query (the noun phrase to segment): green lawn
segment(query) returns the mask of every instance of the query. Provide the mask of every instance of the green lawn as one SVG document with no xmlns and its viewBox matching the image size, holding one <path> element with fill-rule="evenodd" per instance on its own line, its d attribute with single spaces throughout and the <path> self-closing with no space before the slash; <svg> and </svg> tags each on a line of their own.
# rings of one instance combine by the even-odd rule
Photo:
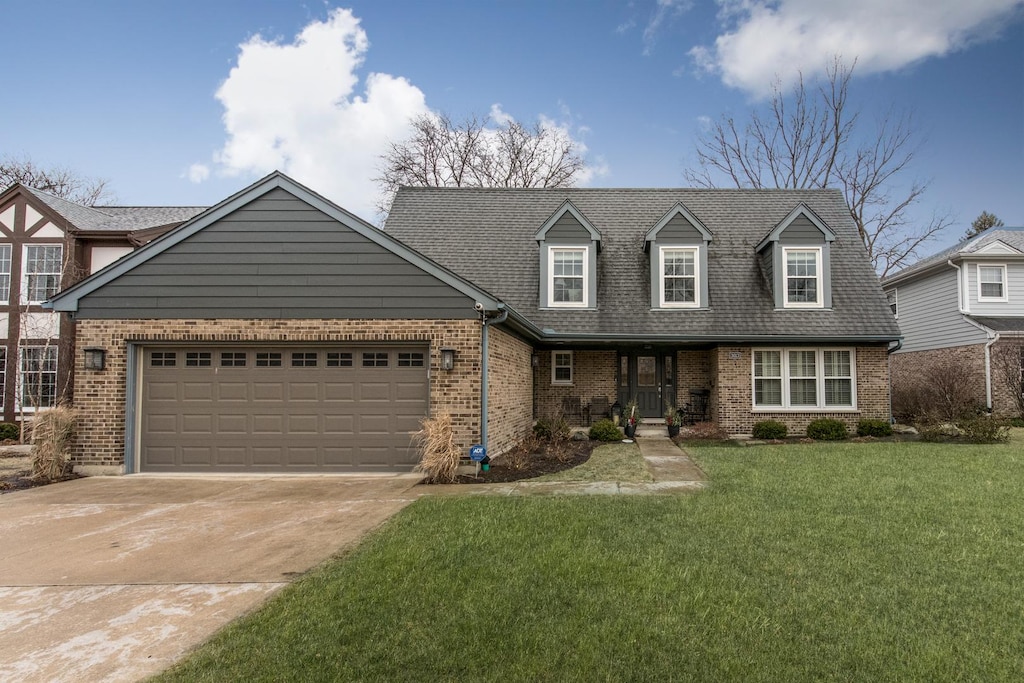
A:
<svg viewBox="0 0 1024 683">
<path fill-rule="evenodd" d="M 165 680 L 370 681 L 668 681 L 1018 681 L 1024 679 L 1024 450 L 1020 441 L 1007 445 L 856 444 L 693 449 L 711 481 L 711 489 L 684 496 L 476 497 L 428 497 L 410 506 L 358 549 L 301 579 L 260 611 L 232 625 L 168 675 Z"/>
<path fill-rule="evenodd" d="M 536 478 L 530 481 L 596 482 L 601 481 L 624 482 L 649 482 L 653 481 L 636 444 L 610 443 L 595 447 L 588 461 L 576 467 Z"/>
</svg>

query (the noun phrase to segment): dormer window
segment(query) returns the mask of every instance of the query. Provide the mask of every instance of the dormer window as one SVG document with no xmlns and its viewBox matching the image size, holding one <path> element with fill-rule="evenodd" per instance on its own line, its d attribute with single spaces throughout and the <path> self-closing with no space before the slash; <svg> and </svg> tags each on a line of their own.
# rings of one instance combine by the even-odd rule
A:
<svg viewBox="0 0 1024 683">
<path fill-rule="evenodd" d="M 800 204 L 774 227 L 755 249 L 756 257 L 773 294 L 775 307 L 779 309 L 832 309 L 830 248 L 836 236 L 821 219 L 806 205 Z"/>
<path fill-rule="evenodd" d="M 661 280 L 660 291 L 660 308 L 699 307 L 699 247 L 659 247 Z"/>
<path fill-rule="evenodd" d="M 644 247 L 650 254 L 651 282 L 651 309 L 704 309 L 709 307 L 708 284 L 708 248 L 713 236 L 700 220 L 682 204 L 678 203 L 667 212 L 646 234 Z"/>
<path fill-rule="evenodd" d="M 549 306 L 556 307 L 587 307 L 587 248 L 549 247 L 549 269 L 551 280 L 548 290 L 550 294 Z"/>
<path fill-rule="evenodd" d="M 570 202 L 566 201 L 549 218 L 535 235 L 539 248 L 539 303 L 542 308 L 572 308 L 593 310 L 597 308 L 596 260 L 601 244 L 601 235 L 583 214 Z"/>
<path fill-rule="evenodd" d="M 1006 265 L 978 265 L 978 302 L 1007 302 L 1006 285 Z"/>
<path fill-rule="evenodd" d="M 823 306 L 821 267 L 822 253 L 821 248 L 789 248 L 783 247 L 783 253 L 786 266 L 784 296 L 784 307 L 819 308 Z"/>
</svg>

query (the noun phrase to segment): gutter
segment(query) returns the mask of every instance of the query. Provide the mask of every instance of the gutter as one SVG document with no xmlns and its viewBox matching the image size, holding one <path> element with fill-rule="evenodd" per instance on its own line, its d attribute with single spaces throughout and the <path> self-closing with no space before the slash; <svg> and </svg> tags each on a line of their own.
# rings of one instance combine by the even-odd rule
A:
<svg viewBox="0 0 1024 683">
<path fill-rule="evenodd" d="M 947 259 L 947 264 L 955 269 L 957 274 L 958 313 L 965 314 L 969 312 L 966 308 L 966 298 L 964 295 L 964 289 L 966 285 L 964 281 L 964 274 L 960 266 L 954 263 L 951 259 Z"/>
<path fill-rule="evenodd" d="M 493 311 L 484 310 L 482 304 L 477 303 L 476 307 L 480 314 L 482 327 L 481 354 L 481 418 L 480 443 L 486 450 L 488 446 L 488 396 L 489 384 L 488 379 L 489 369 L 488 365 L 489 345 L 489 338 L 488 329 L 490 325 L 503 323 L 509 316 L 509 310 Z M 489 318 L 489 313 L 497 314 Z"/>
</svg>

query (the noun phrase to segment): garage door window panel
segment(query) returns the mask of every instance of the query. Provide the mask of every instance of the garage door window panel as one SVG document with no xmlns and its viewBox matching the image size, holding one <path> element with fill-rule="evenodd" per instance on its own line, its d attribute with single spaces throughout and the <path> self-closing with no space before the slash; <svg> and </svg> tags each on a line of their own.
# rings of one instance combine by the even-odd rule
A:
<svg viewBox="0 0 1024 683">
<path fill-rule="evenodd" d="M 153 367 L 176 367 L 177 355 L 175 352 L 164 352 L 154 351 L 151 355 L 151 360 L 150 365 Z"/>
<path fill-rule="evenodd" d="M 221 352 L 220 357 L 220 367 L 245 367 L 247 362 L 247 354 L 243 352 Z"/>
<path fill-rule="evenodd" d="M 327 352 L 326 357 L 326 363 L 327 367 L 353 367 L 353 354 L 350 352 Z"/>
<path fill-rule="evenodd" d="M 212 352 L 186 352 L 185 367 L 212 367 Z"/>
<path fill-rule="evenodd" d="M 317 367 L 318 363 L 318 354 L 315 352 L 293 352 L 291 355 L 291 366 L 296 368 L 299 367 Z"/>
<path fill-rule="evenodd" d="M 258 352 L 256 355 L 256 367 L 282 367 L 283 363 L 282 354 L 277 352 Z"/>
<path fill-rule="evenodd" d="M 362 355 L 362 367 L 388 367 L 389 355 L 387 352 L 364 352 Z"/>
</svg>

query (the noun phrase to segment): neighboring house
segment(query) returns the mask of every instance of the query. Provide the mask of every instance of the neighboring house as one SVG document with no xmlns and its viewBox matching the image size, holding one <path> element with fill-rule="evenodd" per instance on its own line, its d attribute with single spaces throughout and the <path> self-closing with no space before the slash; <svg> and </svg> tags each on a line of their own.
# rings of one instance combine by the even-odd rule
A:
<svg viewBox="0 0 1024 683">
<path fill-rule="evenodd" d="M 87 348 L 105 351 L 105 367 L 76 375 L 76 404 L 85 414 L 74 456 L 79 471 L 345 471 L 408 470 L 417 460 L 409 438 L 424 415 L 451 414 L 459 448 L 481 442 L 499 454 L 527 435 L 536 417 L 556 413 L 565 405 L 636 400 L 649 417 L 689 400 L 691 389 L 710 393 L 710 417 L 732 432 L 749 432 L 755 421 L 774 417 L 799 430 L 815 417 L 833 416 L 851 425 L 861 418 L 889 418 L 888 349 L 900 337 L 840 191 L 652 190 L 489 190 L 401 189 L 384 233 L 280 173 L 274 173 L 52 299 L 48 306 L 76 316 L 80 368 Z"/>
<path fill-rule="evenodd" d="M 74 327 L 70 321 L 42 308 L 41 304 L 61 289 L 71 285 L 135 249 L 140 242 L 176 226 L 203 209 L 188 207 L 86 207 L 17 183 L 0 194 L 0 402 L 3 422 L 12 422 L 40 407 L 50 407 L 71 394 L 73 367 L 72 359 Z"/>
<path fill-rule="evenodd" d="M 1019 407 L 1011 392 L 1018 391 L 1024 340 L 1024 228 L 990 229 L 883 279 L 883 287 L 904 336 L 903 346 L 891 356 L 893 386 L 912 386 L 930 367 L 959 366 L 979 403 L 999 414 L 1019 414 Z M 1017 375 L 1018 382 L 1012 390 L 1006 382 L 1006 372 Z"/>
</svg>

